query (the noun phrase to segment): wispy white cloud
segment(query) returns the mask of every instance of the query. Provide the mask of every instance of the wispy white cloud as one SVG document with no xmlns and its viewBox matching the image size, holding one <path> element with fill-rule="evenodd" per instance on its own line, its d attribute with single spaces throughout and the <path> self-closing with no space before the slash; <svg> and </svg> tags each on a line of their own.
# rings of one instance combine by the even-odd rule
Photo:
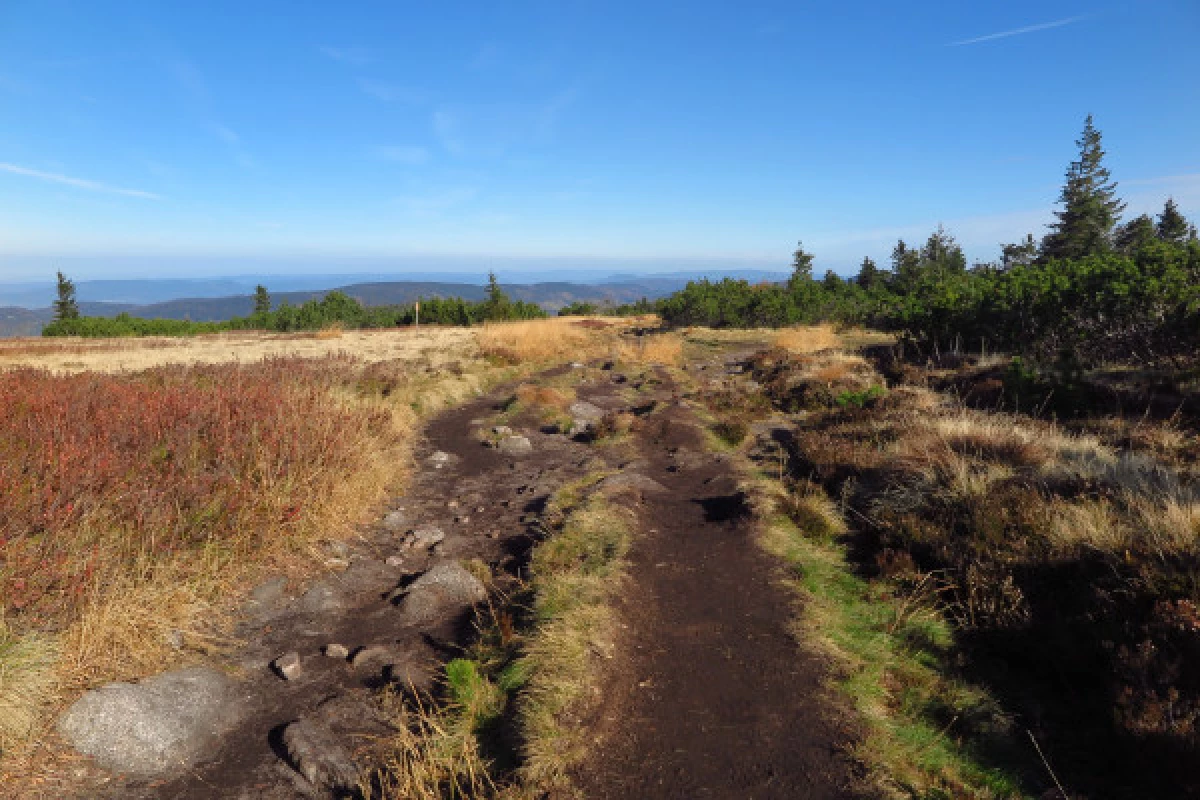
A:
<svg viewBox="0 0 1200 800">
<path fill-rule="evenodd" d="M 375 149 L 376 155 L 385 160 L 411 166 L 415 166 L 427 163 L 429 159 L 429 151 L 423 147 L 406 145 L 385 145 Z"/>
<path fill-rule="evenodd" d="M 364 93 L 386 103 L 398 102 L 416 104 L 424 102 L 427 98 L 426 93 L 421 90 L 377 80 L 365 78 L 358 78 L 358 85 Z"/>
<path fill-rule="evenodd" d="M 354 66 L 364 66 L 372 62 L 373 58 L 369 52 L 363 48 L 356 47 L 340 48 L 329 46 L 322 46 L 318 48 L 321 53 L 334 60 Z"/>
<path fill-rule="evenodd" d="M 95 181 L 32 169 L 8 163 L 0 162 L 0 171 L 22 176 L 33 178 L 47 182 L 70 186 L 90 191 L 147 199 L 157 200 L 162 199 L 160 195 L 147 191 L 118 187 Z"/>
<path fill-rule="evenodd" d="M 949 43 L 948 46 L 954 47 L 970 45 L 1005 38 L 1056 28 L 1066 26 L 1086 19 L 1091 15 L 1078 15 L 1072 17 L 1031 25 L 1009 30 L 997 32 Z"/>
</svg>

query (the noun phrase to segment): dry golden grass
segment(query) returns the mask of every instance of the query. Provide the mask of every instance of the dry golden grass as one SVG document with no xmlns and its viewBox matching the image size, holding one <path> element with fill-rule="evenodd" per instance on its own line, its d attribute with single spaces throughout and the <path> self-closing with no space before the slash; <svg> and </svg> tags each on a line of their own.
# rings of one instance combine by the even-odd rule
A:
<svg viewBox="0 0 1200 800">
<path fill-rule="evenodd" d="M 619 328 L 606 325 L 602 328 L 589 325 L 587 319 L 554 317 L 549 319 L 508 322 L 487 323 L 477 333 L 479 347 L 485 355 L 514 364 L 531 362 L 540 363 L 574 360 L 584 361 L 592 359 L 610 357 L 617 345 Z"/>
<path fill-rule="evenodd" d="M 842 347 L 842 340 L 832 325 L 822 324 L 823 325 L 798 326 L 780 330 L 772 340 L 772 346 L 783 348 L 795 353 L 811 353 Z"/>
<path fill-rule="evenodd" d="M 562 390 L 556 388 L 525 383 L 518 386 L 515 392 L 516 399 L 527 407 L 548 408 L 562 411 L 567 409 L 573 401 L 572 397 Z"/>
<path fill-rule="evenodd" d="M 618 360 L 641 364 L 672 366 L 679 366 L 683 361 L 683 338 L 677 334 L 669 333 L 642 336 L 630 341 L 623 342 L 618 351 Z"/>
<path fill-rule="evenodd" d="M 36 634 L 17 636 L 0 617 L 0 754 L 25 741 L 37 728 L 41 721 L 41 714 L 56 690 L 56 670 L 59 645 L 52 637 Z"/>
<path fill-rule="evenodd" d="M 227 363 L 253 363 L 268 357 L 292 356 L 314 358 L 337 354 L 349 354 L 370 363 L 398 359 L 414 363 L 423 360 L 435 369 L 451 361 L 469 360 L 479 355 L 475 332 L 465 328 L 423 327 L 419 329 L 364 330 L 344 331 L 337 335 L 234 332 L 188 337 L 150 337 L 111 339 L 62 338 L 48 339 L 16 339 L 0 341 L 0 370 L 12 367 L 33 367 L 68 373 L 89 371 L 120 372 L 138 371 L 169 364 Z"/>
<path fill-rule="evenodd" d="M 477 333 L 480 350 L 487 356 L 511 364 L 543 364 L 604 359 L 637 363 L 675 365 L 682 360 L 682 340 L 677 334 L 654 334 L 638 337 L 624 335 L 630 328 L 653 323 L 653 318 L 603 319 L 556 317 L 547 319 L 510 322 L 486 323 Z"/>
</svg>

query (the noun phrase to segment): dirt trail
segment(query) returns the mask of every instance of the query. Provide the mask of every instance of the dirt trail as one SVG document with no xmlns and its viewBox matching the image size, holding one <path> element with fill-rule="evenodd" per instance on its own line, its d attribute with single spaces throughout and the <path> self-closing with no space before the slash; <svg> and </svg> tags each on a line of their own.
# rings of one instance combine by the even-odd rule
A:
<svg viewBox="0 0 1200 800">
<path fill-rule="evenodd" d="M 780 568 L 754 543 L 755 523 L 739 494 L 728 458 L 707 454 L 694 414 L 675 398 L 661 416 L 667 422 L 643 434 L 644 472 L 669 490 L 647 495 L 641 511 L 642 528 L 631 554 L 632 581 L 619 606 L 627 634 L 619 646 L 627 660 L 616 670 L 598 720 L 595 756 L 576 776 L 585 798 L 613 798 L 849 798 L 850 772 L 838 749 L 849 738 L 830 710 L 821 688 L 826 669 L 816 658 L 802 654 L 786 628 L 794 610 L 784 590 L 775 584 Z"/>
<path fill-rule="evenodd" d="M 401 665 L 405 678 L 431 682 L 440 664 L 455 656 L 468 631 L 466 615 L 422 625 L 405 618 L 387 595 L 433 566 L 479 559 L 496 571 L 517 572 L 540 535 L 539 516 L 555 489 L 602 467 L 640 472 L 668 489 L 644 494 L 628 589 L 618 607 L 625 627 L 600 706 L 591 717 L 598 746 L 576 777 L 586 798 L 848 798 L 849 769 L 838 754 L 847 737 L 822 700 L 823 665 L 802 654 L 786 628 L 794 610 L 787 594 L 775 585 L 779 567 L 754 544 L 754 523 L 741 499 L 729 458 L 706 453 L 700 427 L 665 374 L 635 394 L 622 375 L 589 369 L 594 377 L 579 387 L 578 396 L 608 410 L 633 409 L 653 398 L 656 404 L 621 447 L 595 446 L 540 429 L 532 415 L 508 423 L 531 440 L 532 453 L 516 456 L 481 446 L 480 433 L 493 425 L 506 392 L 498 392 L 430 421 L 417 454 L 419 467 L 410 490 L 393 504 L 398 516 L 333 554 L 344 567 L 299 595 L 273 583 L 259 588 L 260 606 L 240 633 L 247 645 L 238 653 L 245 713 L 213 758 L 166 781 L 147 783 L 116 776 L 85 794 L 97 798 L 241 798 L 267 800 L 330 796 L 315 790 L 294 769 L 282 739 L 287 724 L 315 719 L 362 759 L 388 727 L 373 699 L 374 690 L 396 677 L 395 669 L 321 655 L 323 645 L 340 642 L 350 650 L 375 645 L 405 652 Z M 406 549 L 401 545 L 414 526 L 440 527 L 446 538 L 433 548 Z M 296 679 L 284 680 L 270 668 L 272 660 L 290 650 L 300 654 L 301 670 Z"/>
</svg>

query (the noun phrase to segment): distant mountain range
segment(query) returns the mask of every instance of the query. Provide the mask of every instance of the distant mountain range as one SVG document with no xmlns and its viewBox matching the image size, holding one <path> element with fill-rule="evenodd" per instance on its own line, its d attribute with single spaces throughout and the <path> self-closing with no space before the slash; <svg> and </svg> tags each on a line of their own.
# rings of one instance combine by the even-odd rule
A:
<svg viewBox="0 0 1200 800">
<path fill-rule="evenodd" d="M 287 285 L 310 278 L 284 280 L 277 277 L 247 284 L 246 279 L 197 281 L 177 280 L 151 281 L 82 281 L 76 285 L 81 313 L 90 316 L 114 316 L 123 312 L 141 317 L 219 321 L 250 314 L 253 308 L 252 291 L 255 283 Z M 698 276 L 690 273 L 664 275 L 614 276 L 616 280 L 598 283 L 546 282 L 501 285 L 512 298 L 537 304 L 551 312 L 573 302 L 630 303 L 644 297 L 653 299 L 673 293 Z M 430 281 L 378 281 L 357 283 L 331 288 L 271 292 L 273 304 L 289 301 L 293 306 L 322 297 L 330 291 L 339 290 L 369 306 L 406 304 L 425 297 L 459 297 L 476 301 L 485 297 L 483 284 Z M 42 327 L 53 319 L 54 286 L 0 284 L 0 337 L 39 335 Z M 785 274 L 743 270 L 729 275 L 754 281 L 785 279 Z M 234 293 L 219 295 L 209 293 L 232 289 Z"/>
</svg>

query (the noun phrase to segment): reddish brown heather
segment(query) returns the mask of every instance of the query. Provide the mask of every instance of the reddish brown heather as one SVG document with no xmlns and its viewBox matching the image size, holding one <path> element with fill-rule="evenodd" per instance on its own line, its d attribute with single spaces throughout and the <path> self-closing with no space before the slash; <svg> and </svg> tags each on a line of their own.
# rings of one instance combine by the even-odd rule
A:
<svg viewBox="0 0 1200 800">
<path fill-rule="evenodd" d="M 61 628 L 75 617 L 89 592 L 138 564 L 166 560 L 216 546 L 231 557 L 260 553 L 275 537 L 312 522 L 317 501 L 367 456 L 358 450 L 364 439 L 394 436 L 390 415 L 363 405 L 339 401 L 332 391 L 350 366 L 348 358 L 319 360 L 273 359 L 255 365 L 171 366 L 127 377 L 98 374 L 59 375 L 28 369 L 0 373 L 0 605 L 20 628 Z"/>
</svg>

